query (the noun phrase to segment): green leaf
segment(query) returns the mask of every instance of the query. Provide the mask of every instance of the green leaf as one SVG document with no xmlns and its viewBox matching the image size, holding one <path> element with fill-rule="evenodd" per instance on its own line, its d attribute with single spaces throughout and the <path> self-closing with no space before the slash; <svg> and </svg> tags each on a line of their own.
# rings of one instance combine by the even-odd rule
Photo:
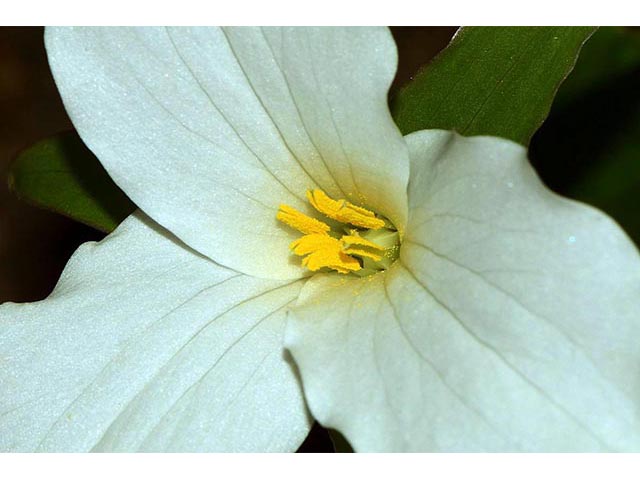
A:
<svg viewBox="0 0 640 480">
<path fill-rule="evenodd" d="M 434 128 L 455 130 L 464 135 L 490 135 L 504 137 L 526 145 L 547 116 L 556 91 L 573 67 L 581 47 L 594 31 L 594 27 L 466 27 L 459 30 L 448 47 L 441 53 L 392 99 L 392 112 L 398 126 L 404 134 L 419 130 Z"/>
<path fill-rule="evenodd" d="M 128 215 L 133 211 L 136 207 L 114 183 L 95 157 L 82 142 L 75 132 L 69 132 L 45 139 L 21 152 L 11 165 L 8 178 L 9 188 L 20 198 L 34 205 L 54 211 L 105 232 L 110 232 Z"/>
<path fill-rule="evenodd" d="M 548 119 L 532 140 L 530 154 L 532 162 L 545 182 L 557 192 L 600 208 L 617 220 L 639 246 L 640 244 L 640 88 L 640 34 L 629 29 L 602 27 L 585 45 L 575 69 L 559 91 Z"/>
</svg>

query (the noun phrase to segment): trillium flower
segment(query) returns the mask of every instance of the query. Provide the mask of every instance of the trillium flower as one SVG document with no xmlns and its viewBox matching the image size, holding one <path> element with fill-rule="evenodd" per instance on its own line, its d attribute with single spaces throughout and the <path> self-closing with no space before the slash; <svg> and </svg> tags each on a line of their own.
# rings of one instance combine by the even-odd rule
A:
<svg viewBox="0 0 640 480">
<path fill-rule="evenodd" d="M 101 242 L 85 244 L 73 255 L 52 294 L 42 302 L 4 305 L 0 310 L 0 449 L 23 451 L 292 451 L 304 440 L 312 418 L 343 433 L 357 451 L 567 451 L 638 450 L 640 446 L 640 263 L 637 249 L 613 221 L 590 207 L 558 197 L 544 187 L 528 163 L 524 147 L 491 136 L 467 138 L 445 131 L 420 131 L 403 138 L 390 116 L 386 96 L 396 68 L 396 48 L 386 28 L 189 28 L 95 29 L 57 28 L 46 31 L 46 43 L 53 74 L 75 128 L 117 183 L 140 208 Z"/>
</svg>

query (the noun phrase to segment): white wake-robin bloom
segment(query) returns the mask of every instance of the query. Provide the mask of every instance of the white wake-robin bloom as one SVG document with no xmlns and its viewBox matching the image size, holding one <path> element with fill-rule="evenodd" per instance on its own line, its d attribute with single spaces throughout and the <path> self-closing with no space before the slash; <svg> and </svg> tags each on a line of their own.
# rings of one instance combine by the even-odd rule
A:
<svg viewBox="0 0 640 480">
<path fill-rule="evenodd" d="M 612 221 L 592 208 L 558 197 L 545 188 L 527 162 L 525 148 L 506 140 L 487 137 L 466 138 L 446 131 L 421 131 L 403 138 L 389 115 L 386 96 L 396 68 L 396 49 L 387 29 L 273 28 L 82 29 L 62 28 L 47 31 L 46 44 L 56 82 L 78 132 L 117 183 L 140 208 L 102 242 L 83 245 L 70 260 L 54 292 L 42 302 L 0 308 L 0 449 L 5 450 L 295 451 L 308 432 L 311 417 L 342 432 L 356 450 L 501 451 L 639 450 L 640 444 L 640 263 L 637 249 Z"/>
</svg>

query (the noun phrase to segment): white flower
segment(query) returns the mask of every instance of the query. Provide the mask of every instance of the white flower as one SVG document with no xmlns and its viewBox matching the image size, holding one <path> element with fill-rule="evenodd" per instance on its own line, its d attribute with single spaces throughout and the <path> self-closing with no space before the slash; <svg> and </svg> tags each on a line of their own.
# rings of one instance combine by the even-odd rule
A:
<svg viewBox="0 0 640 480">
<path fill-rule="evenodd" d="M 117 183 L 141 209 L 102 242 L 83 245 L 70 261 L 53 293 L 42 302 L 0 308 L 0 450 L 294 451 L 308 432 L 311 416 L 343 433 L 357 450 L 500 451 L 640 450 L 640 263 L 637 249 L 611 220 L 591 208 L 558 197 L 545 188 L 528 164 L 524 148 L 506 140 L 487 137 L 464 138 L 446 131 L 422 131 L 403 138 L 390 118 L 386 94 L 396 68 L 396 49 L 387 29 L 272 28 L 98 29 L 59 28 L 47 31 L 47 48 L 55 79 L 78 132 Z M 310 273 L 288 247 L 301 235 L 275 219 L 280 204 L 311 214 L 305 193 L 315 189 L 368 209 L 401 237 L 400 256 L 386 271 L 358 278 L 355 274 Z M 334 232 L 326 255 L 342 255 L 348 246 L 337 233 L 338 223 L 317 214 Z M 301 377 L 301 383 L 284 348 L 291 353 Z M 376 259 L 353 256 L 357 264 Z"/>
</svg>

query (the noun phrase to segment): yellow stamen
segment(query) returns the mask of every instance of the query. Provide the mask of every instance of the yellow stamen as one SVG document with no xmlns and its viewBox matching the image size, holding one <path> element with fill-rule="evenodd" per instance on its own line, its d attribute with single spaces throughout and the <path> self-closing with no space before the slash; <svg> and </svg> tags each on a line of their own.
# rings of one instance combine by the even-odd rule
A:
<svg viewBox="0 0 640 480">
<path fill-rule="evenodd" d="M 344 253 L 351 255 L 354 255 L 362 257 L 366 257 L 370 258 L 375 261 L 379 261 L 382 259 L 382 255 L 375 253 L 363 248 L 352 247 L 344 250 Z"/>
<path fill-rule="evenodd" d="M 385 249 L 370 241 L 359 236 L 356 231 L 351 231 L 351 234 L 342 236 L 341 241 L 343 244 L 343 250 L 346 254 L 355 255 L 362 257 L 367 257 L 372 259 L 375 261 L 380 261 Z"/>
<path fill-rule="evenodd" d="M 315 233 L 306 235 L 299 239 L 291 243 L 290 247 L 296 255 L 305 256 L 301 263 L 312 271 L 316 271 L 324 267 L 330 268 L 336 270 L 341 273 L 347 273 L 357 271 L 361 269 L 360 263 L 354 258 L 346 254 L 343 250 L 343 242 L 330 236 L 325 233 Z"/>
<path fill-rule="evenodd" d="M 384 247 L 382 247 L 373 242 L 359 236 L 356 231 L 351 231 L 351 234 L 342 236 L 341 241 L 348 247 L 352 245 L 358 245 L 371 248 L 380 251 L 384 251 Z"/>
<path fill-rule="evenodd" d="M 343 223 L 348 223 L 358 227 L 377 230 L 385 226 L 384 220 L 375 217 L 374 213 L 364 208 L 356 206 L 345 200 L 333 200 L 321 190 L 316 189 L 311 191 L 307 191 L 307 197 L 314 208 L 328 217 Z"/>
<path fill-rule="evenodd" d="M 279 208 L 276 218 L 291 227 L 305 234 L 325 234 L 330 231 L 330 227 L 323 222 L 308 216 L 291 207 L 283 204 Z"/>
<path fill-rule="evenodd" d="M 317 189 L 307 192 L 307 197 L 312 205 L 320 212 L 332 219 L 368 230 L 342 228 L 347 234 L 338 238 L 339 233 L 331 232 L 330 226 L 326 223 L 306 215 L 288 205 L 280 205 L 276 218 L 305 235 L 291 243 L 290 247 L 296 255 L 303 256 L 302 265 L 313 271 L 328 268 L 344 274 L 369 275 L 387 267 L 396 258 L 389 256 L 389 261 L 385 260 L 397 242 L 389 242 L 389 238 L 397 239 L 397 232 L 393 232 L 394 236 L 385 235 L 385 220 L 376 217 L 374 213 L 364 208 L 352 204 L 344 200 L 333 200 L 322 191 Z M 361 235 L 383 239 L 383 246 Z M 370 230 L 380 230 L 375 233 Z"/>
</svg>

